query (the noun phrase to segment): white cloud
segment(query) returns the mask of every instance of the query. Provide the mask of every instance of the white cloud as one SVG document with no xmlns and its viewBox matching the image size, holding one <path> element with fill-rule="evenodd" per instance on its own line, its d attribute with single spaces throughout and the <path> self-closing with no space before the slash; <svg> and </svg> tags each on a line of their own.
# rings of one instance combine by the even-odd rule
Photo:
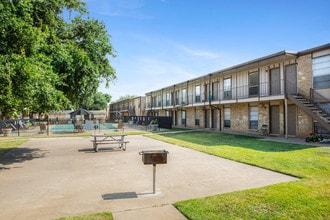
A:
<svg viewBox="0 0 330 220">
<path fill-rule="evenodd" d="M 201 58 L 208 59 L 217 59 L 221 57 L 221 54 L 206 50 L 194 49 L 186 47 L 188 46 L 182 45 L 176 45 L 177 48 L 181 51 L 187 55 Z"/>
</svg>

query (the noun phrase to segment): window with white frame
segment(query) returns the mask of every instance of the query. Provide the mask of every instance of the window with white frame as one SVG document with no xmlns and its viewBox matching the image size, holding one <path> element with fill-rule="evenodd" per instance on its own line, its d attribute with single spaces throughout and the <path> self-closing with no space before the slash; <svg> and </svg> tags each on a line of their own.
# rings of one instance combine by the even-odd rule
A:
<svg viewBox="0 0 330 220">
<path fill-rule="evenodd" d="M 195 88 L 195 102 L 198 103 L 201 101 L 201 89 L 200 85 L 197 85 Z"/>
<path fill-rule="evenodd" d="M 224 80 L 224 98 L 225 100 L 232 99 L 232 91 L 231 78 L 227 78 L 225 79 Z"/>
<path fill-rule="evenodd" d="M 313 72 L 313 88 L 330 88 L 330 54 L 328 55 L 322 56 L 313 58 L 312 64 Z"/>
<path fill-rule="evenodd" d="M 182 104 L 187 104 L 187 94 L 186 89 L 182 89 Z"/>
<path fill-rule="evenodd" d="M 161 95 L 157 95 L 157 107 L 161 107 Z"/>
<path fill-rule="evenodd" d="M 170 106 L 170 94 L 168 91 L 166 94 L 166 106 Z"/>
<path fill-rule="evenodd" d="M 259 73 L 257 72 L 253 72 L 248 75 L 249 87 L 249 96 L 255 96 L 259 95 Z"/>
<path fill-rule="evenodd" d="M 249 129 L 258 130 L 258 107 L 256 106 L 250 106 L 249 109 Z"/>
<path fill-rule="evenodd" d="M 230 128 L 230 124 L 231 116 L 230 107 L 225 107 L 224 110 L 224 127 L 229 128 Z"/>
</svg>

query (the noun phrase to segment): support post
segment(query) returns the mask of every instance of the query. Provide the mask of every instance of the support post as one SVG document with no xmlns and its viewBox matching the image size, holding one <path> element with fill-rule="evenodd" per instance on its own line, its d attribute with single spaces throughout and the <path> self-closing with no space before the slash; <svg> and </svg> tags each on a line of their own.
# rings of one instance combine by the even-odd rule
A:
<svg viewBox="0 0 330 220">
<path fill-rule="evenodd" d="M 288 139 L 288 105 L 287 98 L 285 98 L 285 139 Z"/>
</svg>

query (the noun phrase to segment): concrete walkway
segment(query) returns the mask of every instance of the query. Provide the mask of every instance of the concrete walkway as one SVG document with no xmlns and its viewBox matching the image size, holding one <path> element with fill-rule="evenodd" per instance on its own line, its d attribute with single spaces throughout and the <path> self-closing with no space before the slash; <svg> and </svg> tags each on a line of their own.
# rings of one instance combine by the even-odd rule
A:
<svg viewBox="0 0 330 220">
<path fill-rule="evenodd" d="M 186 219 L 171 204 L 178 201 L 264 186 L 276 183 L 297 180 L 295 178 L 259 168 L 220 158 L 162 142 L 142 136 L 131 135 L 126 138 L 130 142 L 127 146 L 127 151 L 121 151 L 105 147 L 96 153 L 92 149 L 91 138 L 87 137 L 59 138 L 42 138 L 32 139 L 18 148 L 0 157 L 0 219 L 52 219 L 67 216 L 108 211 L 113 213 L 115 220 L 138 219 L 150 220 L 165 219 Z M 152 193 L 153 182 L 152 175 L 152 165 L 143 165 L 139 151 L 152 149 L 165 150 L 169 151 L 167 164 L 157 165 L 156 172 L 156 194 Z"/>
</svg>

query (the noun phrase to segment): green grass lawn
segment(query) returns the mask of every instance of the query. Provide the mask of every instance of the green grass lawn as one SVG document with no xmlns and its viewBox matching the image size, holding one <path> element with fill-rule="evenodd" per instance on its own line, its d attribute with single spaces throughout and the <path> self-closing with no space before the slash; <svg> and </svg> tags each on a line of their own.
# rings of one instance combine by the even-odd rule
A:
<svg viewBox="0 0 330 220">
<path fill-rule="evenodd" d="M 29 139 L 25 137 L 1 137 L 0 140 L 0 156 L 5 153 L 12 149 L 17 147 L 24 143 Z"/>
<path fill-rule="evenodd" d="M 267 141 L 253 137 L 226 134 L 214 132 L 193 131 L 191 132 L 153 135 L 152 137 L 160 140 L 196 150 L 221 157 L 269 169 L 301 178 L 301 180 L 286 183 L 282 183 L 260 188 L 241 191 L 213 196 L 200 199 L 195 199 L 178 202 L 174 204 L 188 219 L 298 219 L 330 219 L 330 149 L 329 145 L 321 145 L 318 147 L 307 145 L 301 145 Z"/>
</svg>

